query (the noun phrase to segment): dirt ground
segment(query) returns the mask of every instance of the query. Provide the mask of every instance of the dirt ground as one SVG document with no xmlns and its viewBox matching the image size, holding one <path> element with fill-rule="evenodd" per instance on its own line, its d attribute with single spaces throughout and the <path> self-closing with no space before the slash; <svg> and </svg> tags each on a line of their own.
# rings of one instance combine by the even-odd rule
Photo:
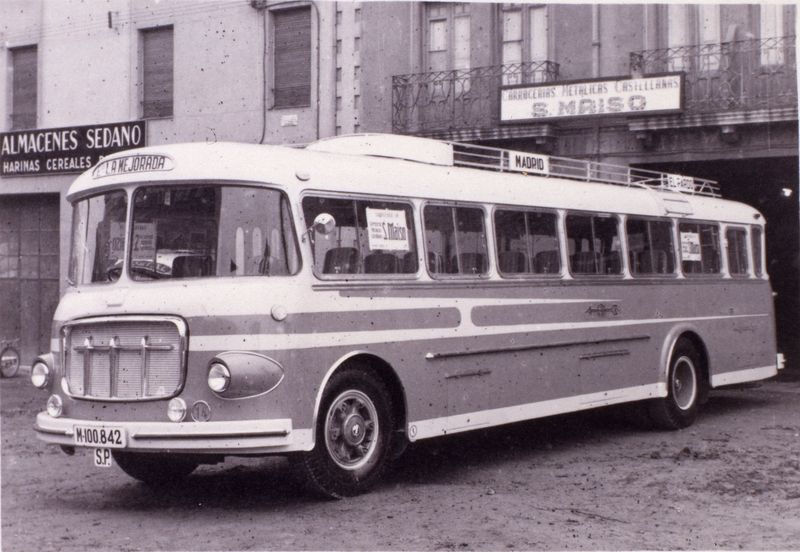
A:
<svg viewBox="0 0 800 552">
<path fill-rule="evenodd" d="M 201 467 L 181 488 L 155 491 L 127 477 L 117 468 L 95 468 L 87 450 L 70 457 L 36 439 L 31 428 L 35 412 L 43 407 L 47 395 L 35 391 L 24 376 L 0 381 L 2 460 L 2 551 L 166 550 L 407 549 L 424 550 L 529 549 L 800 549 L 800 377 L 785 377 L 755 387 L 714 392 L 695 426 L 679 432 L 657 432 L 636 427 L 614 410 L 602 410 L 525 423 L 419 443 L 398 461 L 379 488 L 367 495 L 340 501 L 321 501 L 299 490 L 284 459 L 232 459 L 218 465 Z"/>
</svg>

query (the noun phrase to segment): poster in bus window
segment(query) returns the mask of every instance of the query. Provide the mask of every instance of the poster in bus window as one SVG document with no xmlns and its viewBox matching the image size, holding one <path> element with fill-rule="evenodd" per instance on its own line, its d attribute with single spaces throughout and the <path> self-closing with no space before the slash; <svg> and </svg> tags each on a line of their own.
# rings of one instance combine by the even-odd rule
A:
<svg viewBox="0 0 800 552">
<path fill-rule="evenodd" d="M 368 241 L 370 250 L 410 251 L 408 230 L 405 211 L 401 210 L 377 209 L 366 208 L 366 214 L 368 230 Z"/>
<path fill-rule="evenodd" d="M 692 232 L 680 232 L 681 244 L 681 259 L 685 261 L 701 261 L 701 252 L 700 237 L 698 233 Z"/>
<path fill-rule="evenodd" d="M 132 257 L 134 261 L 154 261 L 156 254 L 156 225 L 153 223 L 135 223 L 134 227 L 133 238 Z"/>
</svg>

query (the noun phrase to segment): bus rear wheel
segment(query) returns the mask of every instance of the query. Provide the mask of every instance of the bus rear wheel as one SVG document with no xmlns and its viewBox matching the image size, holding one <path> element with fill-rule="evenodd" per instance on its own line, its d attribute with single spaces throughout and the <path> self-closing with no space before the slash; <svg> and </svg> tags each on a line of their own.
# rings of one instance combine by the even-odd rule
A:
<svg viewBox="0 0 800 552">
<path fill-rule="evenodd" d="M 665 398 L 652 401 L 649 405 L 649 415 L 656 427 L 669 430 L 678 430 L 689 426 L 696 420 L 701 400 L 704 395 L 705 383 L 702 378 L 701 364 L 702 360 L 695 347 L 690 340 L 681 337 L 676 343 L 670 360 L 667 381 L 668 394 Z"/>
<path fill-rule="evenodd" d="M 313 491 L 330 498 L 339 498 L 360 494 L 374 486 L 381 477 L 391 453 L 391 436 L 394 425 L 390 395 L 384 383 L 365 368 L 345 368 L 333 375 L 324 391 L 315 431 L 315 446 L 313 450 L 300 456 L 298 464 L 303 478 Z"/>
<path fill-rule="evenodd" d="M 176 483 L 188 476 L 199 464 L 192 459 L 174 455 L 120 451 L 114 450 L 112 455 L 118 466 L 128 475 L 146 484 L 153 486 L 167 485 Z"/>
</svg>

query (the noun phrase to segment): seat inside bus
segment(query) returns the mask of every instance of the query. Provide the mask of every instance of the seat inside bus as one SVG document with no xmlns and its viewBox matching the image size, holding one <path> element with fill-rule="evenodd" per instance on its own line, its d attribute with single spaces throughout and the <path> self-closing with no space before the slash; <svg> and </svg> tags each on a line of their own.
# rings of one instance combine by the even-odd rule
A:
<svg viewBox="0 0 800 552">
<path fill-rule="evenodd" d="M 326 252 L 323 268 L 323 273 L 328 274 L 353 274 L 358 272 L 359 264 L 359 253 L 356 248 L 348 247 L 340 247 L 331 249 Z"/>
</svg>

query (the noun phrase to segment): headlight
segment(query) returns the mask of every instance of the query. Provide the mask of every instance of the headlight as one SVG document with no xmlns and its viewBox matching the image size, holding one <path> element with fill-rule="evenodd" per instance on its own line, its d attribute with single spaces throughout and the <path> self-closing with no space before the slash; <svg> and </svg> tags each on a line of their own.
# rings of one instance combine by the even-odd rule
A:
<svg viewBox="0 0 800 552">
<path fill-rule="evenodd" d="M 187 407 L 186 403 L 183 399 L 179 398 L 173 398 L 168 405 L 168 416 L 171 421 L 176 422 L 181 422 L 185 418 Z"/>
<path fill-rule="evenodd" d="M 31 383 L 37 388 L 41 389 L 46 387 L 50 383 L 51 375 L 51 369 L 46 363 L 40 360 L 37 360 L 32 367 L 31 372 Z"/>
<path fill-rule="evenodd" d="M 217 362 L 210 365 L 208 376 L 208 385 L 211 390 L 217 393 L 222 393 L 228 389 L 230 385 L 231 377 L 230 371 L 224 364 Z"/>
<path fill-rule="evenodd" d="M 62 400 L 59 395 L 53 395 L 49 396 L 46 407 L 48 414 L 52 417 L 56 418 L 60 416 L 63 412 L 63 404 Z"/>
</svg>

